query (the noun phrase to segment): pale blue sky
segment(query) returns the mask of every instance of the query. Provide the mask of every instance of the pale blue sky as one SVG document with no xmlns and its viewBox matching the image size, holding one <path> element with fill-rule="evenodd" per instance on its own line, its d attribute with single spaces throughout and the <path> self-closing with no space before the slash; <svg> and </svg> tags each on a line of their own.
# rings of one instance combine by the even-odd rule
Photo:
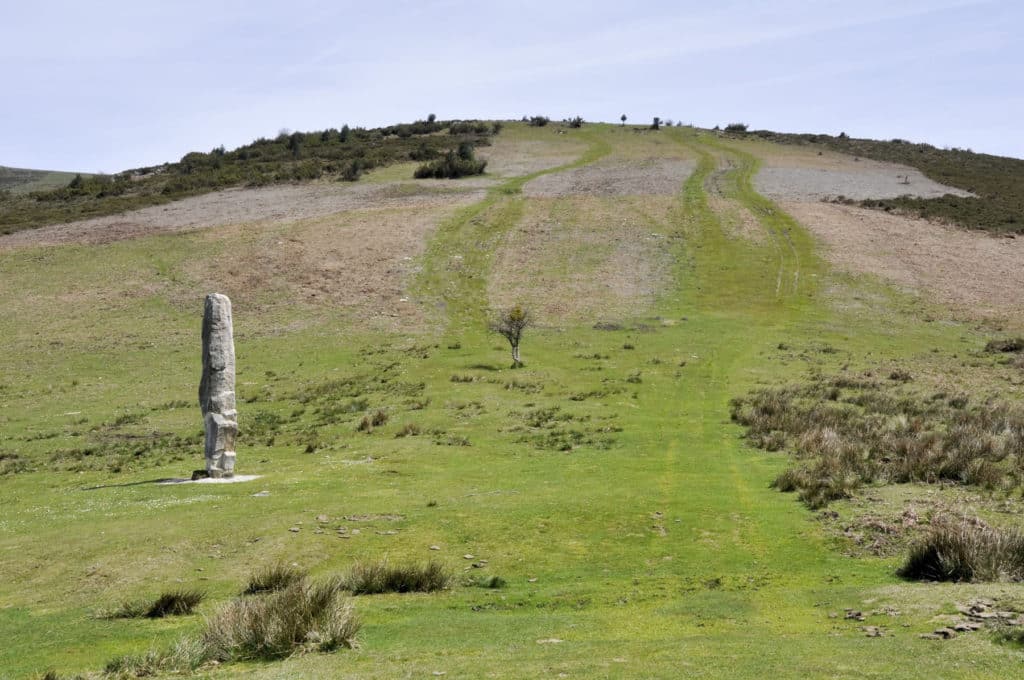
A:
<svg viewBox="0 0 1024 680">
<path fill-rule="evenodd" d="M 1024 158 L 1024 1 L 931 0 L 638 2 L 464 2 L 460 0 L 377 2 L 178 0 L 171 2 L 38 0 L 7 4 L 0 13 L 0 56 L 4 65 L 0 111 L 0 165 L 107 172 L 178 159 L 187 151 L 236 146 L 285 128 L 309 130 L 348 124 L 370 126 L 407 121 L 434 113 L 443 118 L 518 118 L 527 113 L 612 121 L 625 112 L 633 122 L 647 122 L 655 115 L 704 126 L 740 121 L 761 128 L 915 140 Z"/>
</svg>

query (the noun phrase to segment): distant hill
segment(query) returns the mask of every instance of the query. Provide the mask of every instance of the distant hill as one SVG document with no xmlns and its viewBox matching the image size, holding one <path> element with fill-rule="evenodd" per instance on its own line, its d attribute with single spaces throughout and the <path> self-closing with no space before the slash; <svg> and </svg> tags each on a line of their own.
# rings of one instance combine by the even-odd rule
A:
<svg viewBox="0 0 1024 680">
<path fill-rule="evenodd" d="M 74 177 L 77 173 L 69 172 L 15 168 L 0 166 L 0 190 L 10 191 L 14 193 L 26 193 L 32 191 L 46 191 L 66 186 Z"/>
</svg>

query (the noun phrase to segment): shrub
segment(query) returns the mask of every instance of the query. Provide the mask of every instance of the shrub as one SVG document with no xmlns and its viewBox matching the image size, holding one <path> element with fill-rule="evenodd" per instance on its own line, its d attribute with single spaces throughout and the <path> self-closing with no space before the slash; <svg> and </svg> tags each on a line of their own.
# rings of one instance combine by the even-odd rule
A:
<svg viewBox="0 0 1024 680">
<path fill-rule="evenodd" d="M 807 504 L 817 508 L 833 499 L 849 497 L 859 486 L 876 482 L 901 483 L 946 481 L 989 488 L 1024 486 L 1024 408 L 995 400 L 975 405 L 962 396 L 935 395 L 924 397 L 905 390 L 910 374 L 895 370 L 886 383 L 846 376 L 835 378 L 820 376 L 808 384 L 759 390 L 731 403 L 733 420 L 747 427 L 746 437 L 752 445 L 768 450 L 790 449 L 802 464 L 780 475 L 773 485 L 783 491 L 797 491 Z"/>
<path fill-rule="evenodd" d="M 298 567 L 283 563 L 279 563 L 262 568 L 254 572 L 250 577 L 247 585 L 242 592 L 243 595 L 248 595 L 280 591 L 306 578 L 306 572 Z"/>
<path fill-rule="evenodd" d="M 549 117 L 537 115 L 528 118 L 528 123 L 530 126 L 541 127 L 546 126 L 550 121 Z"/>
<path fill-rule="evenodd" d="M 456 179 L 462 177 L 483 174 L 488 161 L 482 160 L 476 160 L 473 154 L 471 144 L 466 149 L 462 144 L 458 152 L 450 151 L 443 157 L 422 165 L 415 170 L 414 177 L 418 179 L 426 178 L 449 179 Z"/>
<path fill-rule="evenodd" d="M 343 169 L 341 174 L 341 178 L 346 181 L 354 182 L 359 180 L 364 170 L 364 161 L 360 158 L 355 158 L 346 164 Z"/>
<path fill-rule="evenodd" d="M 577 116 L 570 119 L 566 119 L 566 124 L 571 128 L 580 128 L 584 125 L 584 121 L 581 116 Z"/>
<path fill-rule="evenodd" d="M 335 582 L 313 583 L 304 578 L 293 582 L 284 589 L 260 598 L 237 599 L 221 608 L 207 623 L 200 637 L 204 658 L 220 662 L 240 660 L 284 658 L 301 649 L 314 649 L 318 651 L 332 651 L 341 647 L 351 647 L 361 625 L 350 604 L 341 597 Z"/>
<path fill-rule="evenodd" d="M 739 133 L 745 133 L 748 129 L 748 125 L 744 123 L 730 123 L 726 125 L 725 130 L 726 132 Z"/>
<path fill-rule="evenodd" d="M 389 593 L 430 592 L 447 588 L 451 580 L 450 571 L 442 564 L 435 561 L 419 564 L 391 565 L 386 557 L 372 562 L 357 562 L 340 581 L 340 587 L 356 595 Z"/>
<path fill-rule="evenodd" d="M 977 520 L 965 520 L 958 524 L 946 523 L 936 524 L 922 541 L 913 546 L 905 564 L 898 571 L 898 575 L 908 579 L 939 581 L 978 581 L 1019 580 L 1024 579 L 1024 533 L 1014 529 L 995 529 Z"/>
</svg>

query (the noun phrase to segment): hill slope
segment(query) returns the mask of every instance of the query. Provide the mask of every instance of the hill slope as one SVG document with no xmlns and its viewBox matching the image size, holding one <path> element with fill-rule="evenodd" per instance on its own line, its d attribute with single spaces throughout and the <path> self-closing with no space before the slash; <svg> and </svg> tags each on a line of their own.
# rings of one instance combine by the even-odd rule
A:
<svg viewBox="0 0 1024 680">
<path fill-rule="evenodd" d="M 492 139 L 484 178 L 411 183 L 408 164 L 380 169 L 357 183 L 234 190 L 130 213 L 0 237 L 0 330 L 3 334 L 0 455 L 0 571 L 1 669 L 15 677 L 50 668 L 66 673 L 99 670 L 114 656 L 167 648 L 202 629 L 202 618 L 96 619 L 96 611 L 178 586 L 203 589 L 206 615 L 238 594 L 252 569 L 284 561 L 325 577 L 386 555 L 392 563 L 440 561 L 455 577 L 444 592 L 354 596 L 363 625 L 357 649 L 202 667 L 202 677 L 540 677 L 1000 677 L 1018 671 L 1024 652 L 983 630 L 942 641 L 918 637 L 953 621 L 955 607 L 983 598 L 1019 610 L 1013 586 L 997 583 L 918 584 L 895 575 L 913 533 L 891 519 L 912 508 L 922 531 L 944 515 L 971 513 L 998 526 L 1020 525 L 1013 487 L 994 498 L 969 483 L 867 484 L 820 513 L 769 485 L 793 463 L 787 451 L 758 451 L 730 418 L 730 400 L 764 387 L 839 375 L 854 384 L 870 375 L 927 395 L 968 392 L 973 404 L 998 387 L 1002 398 L 1020 400 L 1020 370 L 981 350 L 993 334 L 1024 328 L 1024 315 L 1000 308 L 998 322 L 970 307 L 953 309 L 924 282 L 900 291 L 842 250 L 823 251 L 822 227 L 797 220 L 783 205 L 878 213 L 783 193 L 774 201 L 759 191 L 761 166 L 793 179 L 811 168 L 836 181 L 884 182 L 892 167 L 852 169 L 846 156 L 793 159 L 792 148 L 687 129 L 647 131 L 603 124 L 563 130 L 514 124 Z M 232 485 L 156 484 L 159 479 L 187 476 L 202 460 L 201 423 L 196 405 L 202 296 L 215 289 L 233 297 L 239 377 L 239 472 L 261 478 Z M 523 341 L 524 369 L 510 370 L 507 343 L 486 329 L 493 308 L 516 302 L 536 313 Z M 893 526 L 885 551 L 862 540 L 868 526 Z"/>
<path fill-rule="evenodd" d="M 34 191 L 48 191 L 65 186 L 75 177 L 75 173 L 57 171 L 35 170 L 0 166 L 0 191 L 9 191 L 15 193 L 26 193 Z"/>
</svg>

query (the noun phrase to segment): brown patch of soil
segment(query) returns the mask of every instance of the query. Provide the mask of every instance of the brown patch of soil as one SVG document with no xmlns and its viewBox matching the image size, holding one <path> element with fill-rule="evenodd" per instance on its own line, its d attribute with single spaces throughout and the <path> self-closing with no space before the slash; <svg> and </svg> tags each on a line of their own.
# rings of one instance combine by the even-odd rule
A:
<svg viewBox="0 0 1024 680">
<path fill-rule="evenodd" d="M 413 328 L 425 326 L 426 318 L 422 309 L 408 297 L 408 288 L 419 267 L 418 261 L 433 230 L 456 209 L 477 200 L 471 193 L 456 197 L 448 196 L 445 204 L 400 208 L 351 211 L 305 220 L 284 227 L 241 225 L 208 231 L 204 236 L 211 241 L 211 258 L 189 262 L 186 273 L 205 290 L 218 290 L 243 303 L 249 301 L 251 305 L 304 303 L 350 313 L 375 326 Z M 231 256 L 223 259 L 218 253 L 229 251 Z"/>
<path fill-rule="evenodd" d="M 693 171 L 695 164 L 690 160 L 649 158 L 637 161 L 617 159 L 603 161 L 566 171 L 542 176 L 530 181 L 524 188 L 524 195 L 531 197 L 550 198 L 570 196 L 671 196 L 679 193 L 683 184 Z"/>
<path fill-rule="evenodd" d="M 489 291 L 491 304 L 500 307 L 521 303 L 532 309 L 541 324 L 560 325 L 570 320 L 614 319 L 633 316 L 653 301 L 656 294 L 669 282 L 671 260 L 665 223 L 675 203 L 672 197 L 639 197 L 601 198 L 576 196 L 562 199 L 538 199 L 528 202 L 522 220 L 500 249 L 493 270 Z"/>
<path fill-rule="evenodd" d="M 533 173 L 573 162 L 577 158 L 586 150 L 586 144 L 580 140 L 567 138 L 564 134 L 557 139 L 533 140 L 524 140 L 506 134 L 497 136 L 489 147 L 481 147 L 477 149 L 477 156 L 488 161 L 486 172 L 500 177 L 516 177 Z"/>
<path fill-rule="evenodd" d="M 828 259 L 841 269 L 852 272 L 873 274 L 946 304 L 962 313 L 983 318 L 1013 317 L 1024 318 L 1024 300 L 1019 293 L 1024 287 L 1024 239 L 1000 238 L 878 211 L 827 203 L 786 202 L 781 204 L 785 210 L 824 242 Z"/>
<path fill-rule="evenodd" d="M 429 207 L 482 198 L 484 189 L 449 181 L 432 181 L 428 183 L 356 183 L 322 182 L 254 188 L 229 189 L 115 215 L 43 227 L 0 237 L 0 251 L 22 247 L 68 244 L 100 244 L 160 233 L 171 233 L 231 224 L 262 223 L 280 224 L 352 210 L 371 208 Z"/>
</svg>

